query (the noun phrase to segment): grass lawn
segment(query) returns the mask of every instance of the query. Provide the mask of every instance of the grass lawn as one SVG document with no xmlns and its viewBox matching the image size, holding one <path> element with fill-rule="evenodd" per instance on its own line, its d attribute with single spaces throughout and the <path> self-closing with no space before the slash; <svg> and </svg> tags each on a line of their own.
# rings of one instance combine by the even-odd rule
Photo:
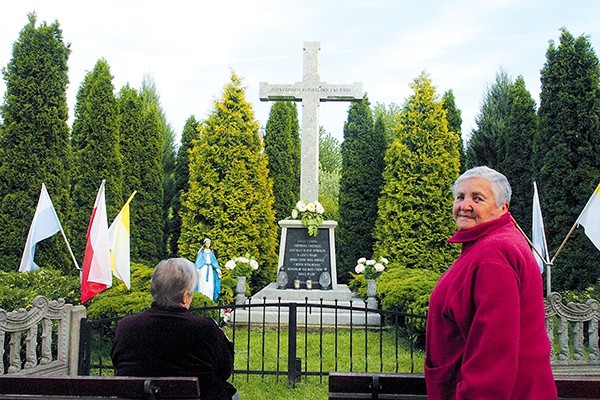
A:
<svg viewBox="0 0 600 400">
<path fill-rule="evenodd" d="M 234 337 L 230 328 L 225 328 L 230 339 L 235 339 L 235 370 L 256 370 L 279 371 L 282 375 L 248 375 L 244 373 L 236 373 L 231 382 L 238 388 L 242 399 L 262 399 L 275 400 L 284 399 L 313 400 L 328 399 L 328 379 L 326 375 L 328 371 L 381 372 L 412 372 L 423 372 L 423 351 L 415 351 L 411 362 L 410 352 L 406 343 L 398 338 L 393 330 L 384 331 L 381 335 L 378 331 L 356 329 L 351 332 L 347 330 L 339 330 L 337 336 L 333 331 L 299 330 L 297 334 L 297 355 L 302 365 L 302 371 L 323 372 L 324 376 L 301 376 L 301 381 L 292 387 L 287 381 L 287 355 L 288 332 L 283 329 L 278 333 L 274 327 L 265 331 L 251 330 L 249 339 L 245 328 L 237 328 Z"/>
</svg>

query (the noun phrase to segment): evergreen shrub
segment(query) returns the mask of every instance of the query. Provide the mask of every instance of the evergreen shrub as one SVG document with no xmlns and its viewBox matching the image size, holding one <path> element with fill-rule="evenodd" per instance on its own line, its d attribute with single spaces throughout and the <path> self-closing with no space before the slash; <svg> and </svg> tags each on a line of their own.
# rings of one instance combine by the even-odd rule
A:
<svg viewBox="0 0 600 400">
<path fill-rule="evenodd" d="M 80 288 L 79 276 L 66 276 L 59 270 L 48 268 L 43 268 L 37 271 L 25 273 L 15 271 L 6 272 L 0 270 L 0 286 L 2 289 L 0 292 L 0 308 L 10 312 L 21 308 L 30 309 L 35 296 L 42 295 L 51 300 L 63 299 L 68 303 L 75 304 L 79 304 Z"/>
</svg>

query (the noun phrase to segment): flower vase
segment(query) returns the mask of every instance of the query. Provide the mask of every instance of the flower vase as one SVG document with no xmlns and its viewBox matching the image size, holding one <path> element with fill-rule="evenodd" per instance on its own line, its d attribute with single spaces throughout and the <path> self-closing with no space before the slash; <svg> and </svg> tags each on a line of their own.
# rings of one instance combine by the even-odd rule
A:
<svg viewBox="0 0 600 400">
<path fill-rule="evenodd" d="M 246 301 L 246 276 L 238 276 L 237 279 L 236 291 L 236 295 L 235 300 L 236 304 L 244 304 Z"/>
<path fill-rule="evenodd" d="M 376 279 L 368 279 L 366 280 L 367 284 L 367 301 L 366 299 L 367 307 L 370 308 L 377 309 L 378 307 L 378 302 L 376 298 L 377 291 L 376 290 Z"/>
</svg>

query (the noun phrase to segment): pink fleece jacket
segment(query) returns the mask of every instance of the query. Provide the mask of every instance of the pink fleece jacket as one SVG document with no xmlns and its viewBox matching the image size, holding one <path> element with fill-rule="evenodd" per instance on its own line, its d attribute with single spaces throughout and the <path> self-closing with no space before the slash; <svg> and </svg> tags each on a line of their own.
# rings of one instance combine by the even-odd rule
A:
<svg viewBox="0 0 600 400">
<path fill-rule="evenodd" d="M 463 244 L 461 254 L 451 267 L 443 274 L 431 295 L 427 322 L 425 374 L 429 399 L 480 399 L 555 400 L 557 394 L 550 363 L 550 343 L 545 330 L 545 313 L 541 275 L 528 243 L 514 225 L 509 212 L 501 217 L 466 230 L 459 230 L 447 241 Z"/>
</svg>

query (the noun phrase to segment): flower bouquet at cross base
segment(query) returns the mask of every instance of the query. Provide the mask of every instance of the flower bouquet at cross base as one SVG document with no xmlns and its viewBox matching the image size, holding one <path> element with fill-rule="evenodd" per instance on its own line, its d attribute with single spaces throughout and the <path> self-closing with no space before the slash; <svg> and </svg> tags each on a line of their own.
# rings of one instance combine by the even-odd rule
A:
<svg viewBox="0 0 600 400">
<path fill-rule="evenodd" d="M 302 200 L 297 202 L 295 207 L 292 211 L 291 218 L 295 220 L 299 218 L 307 229 L 310 236 L 317 236 L 319 227 L 322 223 L 324 219 L 323 215 L 324 209 L 322 205 L 317 201 L 307 203 Z"/>
<path fill-rule="evenodd" d="M 243 256 L 234 257 L 225 263 L 225 268 L 230 271 L 234 277 L 243 277 L 250 278 L 253 272 L 257 270 L 259 266 L 258 262 L 247 254 Z"/>
<path fill-rule="evenodd" d="M 358 274 L 364 274 L 365 279 L 377 279 L 385 269 L 385 266 L 390 262 L 384 257 L 379 257 L 378 261 L 371 259 L 367 260 L 364 256 L 358 260 L 354 271 Z"/>
</svg>

